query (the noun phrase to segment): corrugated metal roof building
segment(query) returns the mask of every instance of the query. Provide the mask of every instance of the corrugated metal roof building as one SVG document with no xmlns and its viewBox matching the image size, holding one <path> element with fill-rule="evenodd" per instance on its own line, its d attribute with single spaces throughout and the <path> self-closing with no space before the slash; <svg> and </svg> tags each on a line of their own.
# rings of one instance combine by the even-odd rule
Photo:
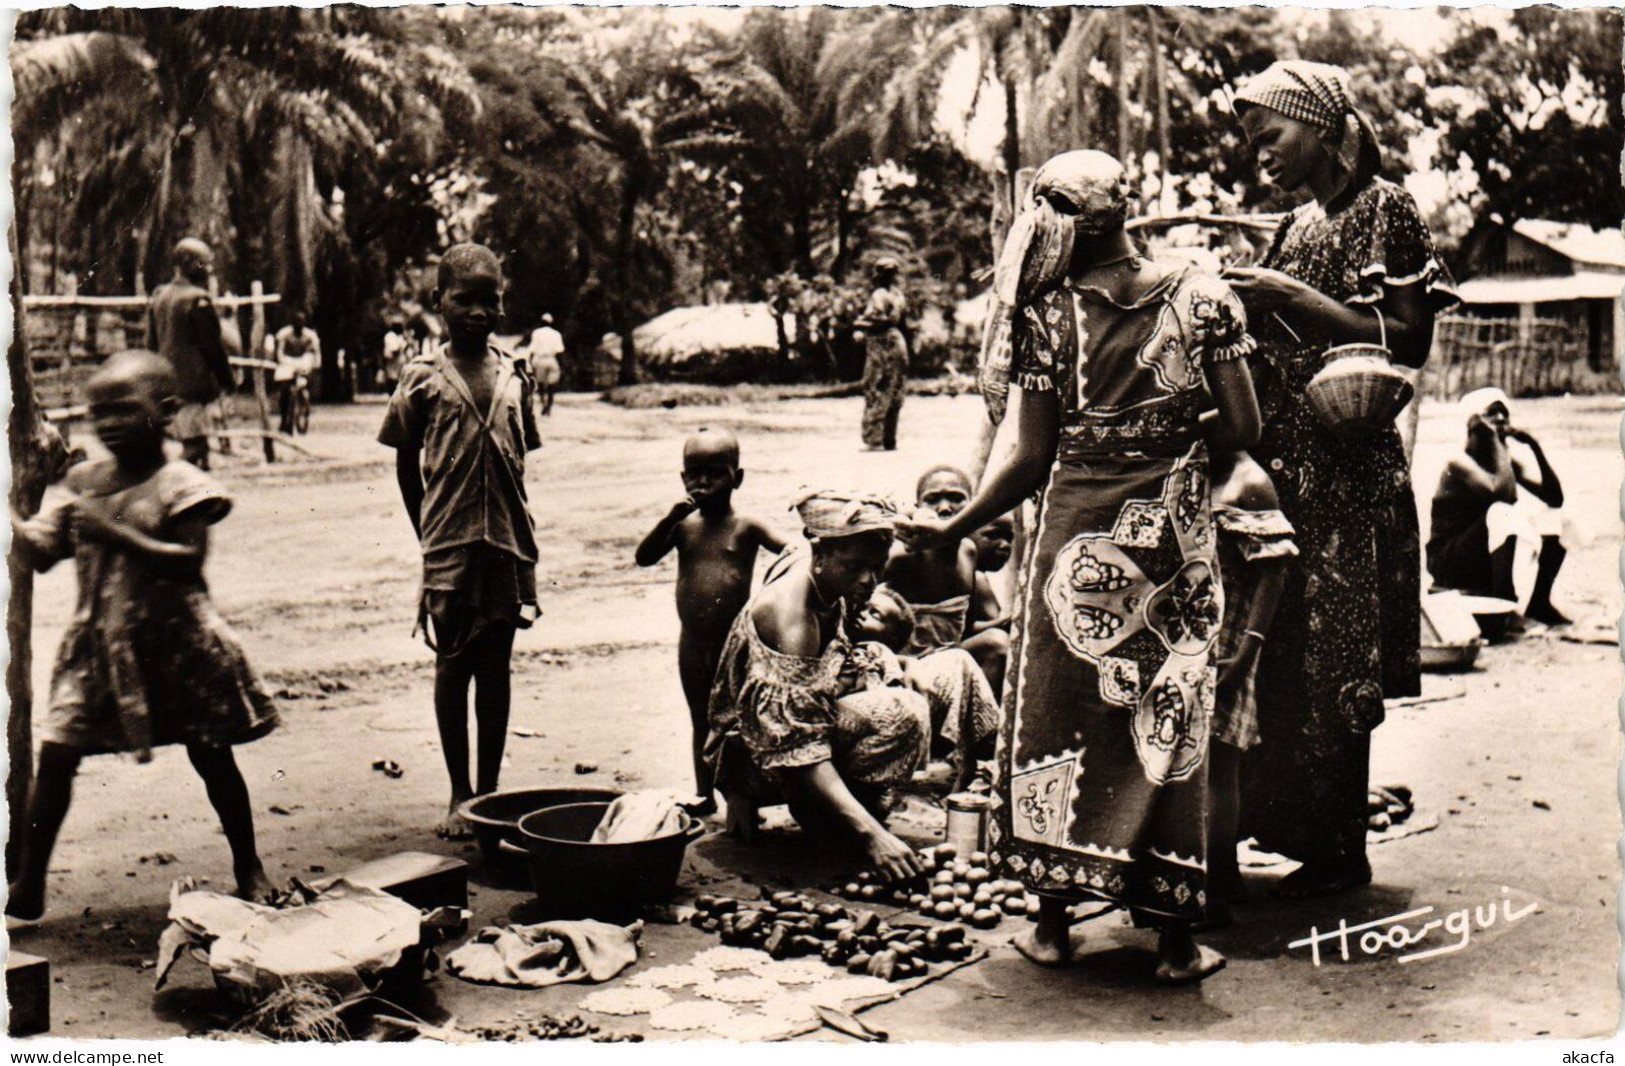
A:
<svg viewBox="0 0 1625 1066">
<path fill-rule="evenodd" d="M 1625 285 L 1625 234 L 1617 228 L 1599 230 L 1579 224 L 1527 219 L 1499 228 L 1472 252 L 1458 288 L 1467 314 L 1532 323 L 1540 320 L 1561 322 L 1572 331 L 1592 371 L 1609 371 L 1621 367 L 1625 357 L 1625 308 L 1620 301 Z"/>
</svg>

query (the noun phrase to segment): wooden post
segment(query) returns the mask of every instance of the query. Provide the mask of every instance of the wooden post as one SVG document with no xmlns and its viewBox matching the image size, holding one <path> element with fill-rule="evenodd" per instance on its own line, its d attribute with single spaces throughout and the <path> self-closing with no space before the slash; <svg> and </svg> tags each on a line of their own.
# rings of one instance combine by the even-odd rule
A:
<svg viewBox="0 0 1625 1066">
<path fill-rule="evenodd" d="M 7 354 L 12 403 L 7 432 L 12 464 L 12 480 L 9 501 L 12 508 L 28 516 L 38 511 L 52 467 L 61 459 L 62 441 L 41 418 L 26 341 L 21 280 L 21 266 L 15 229 L 8 235 L 14 272 L 10 284 L 14 328 Z M 32 735 L 31 638 L 33 571 L 21 557 L 14 540 L 7 562 L 11 591 L 6 617 L 7 636 L 11 651 L 6 670 L 6 688 L 10 707 L 7 728 L 8 767 L 5 792 L 13 828 L 6 846 L 7 875 L 14 873 L 32 776 Z"/>
<path fill-rule="evenodd" d="M 260 417 L 260 427 L 264 434 L 262 439 L 265 459 L 268 464 L 276 461 L 271 425 L 267 387 L 265 379 L 266 371 L 262 368 L 252 368 L 253 387 Z M 250 335 L 245 355 L 257 359 L 262 358 L 265 329 L 265 319 L 264 306 L 260 299 L 264 294 L 262 281 L 256 280 L 251 283 L 251 296 L 255 299 L 251 306 L 251 318 Z"/>
</svg>

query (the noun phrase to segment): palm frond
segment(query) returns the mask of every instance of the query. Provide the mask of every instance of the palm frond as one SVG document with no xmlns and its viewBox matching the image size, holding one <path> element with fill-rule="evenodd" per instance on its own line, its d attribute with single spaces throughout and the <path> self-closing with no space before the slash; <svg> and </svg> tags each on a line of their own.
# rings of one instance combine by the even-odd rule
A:
<svg viewBox="0 0 1625 1066">
<path fill-rule="evenodd" d="M 14 42 L 9 53 L 15 88 L 12 120 L 19 139 L 29 140 L 42 134 L 44 125 L 62 119 L 97 96 L 134 94 L 148 86 L 156 65 L 152 56 L 134 39 L 118 34 L 102 32 L 80 32 Z"/>
</svg>

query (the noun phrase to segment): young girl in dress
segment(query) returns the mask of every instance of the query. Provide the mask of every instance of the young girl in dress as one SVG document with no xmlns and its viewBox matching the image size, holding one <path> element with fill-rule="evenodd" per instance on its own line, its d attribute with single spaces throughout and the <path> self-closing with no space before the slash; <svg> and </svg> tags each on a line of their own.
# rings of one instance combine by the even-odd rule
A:
<svg viewBox="0 0 1625 1066">
<path fill-rule="evenodd" d="M 164 432 L 176 404 L 172 371 L 166 361 L 151 352 L 129 351 L 111 355 L 86 386 L 95 433 L 111 457 L 75 466 L 66 478 L 70 499 L 31 520 L 12 514 L 15 542 L 30 564 L 42 572 L 71 556 L 79 579 L 77 605 L 54 666 L 48 714 L 27 821 L 23 827 L 19 877 L 10 887 L 5 914 L 28 921 L 43 915 L 47 868 L 71 798 L 72 783 L 83 756 L 130 751 L 138 763 L 151 762 L 153 747 L 180 742 L 203 781 L 231 848 L 239 896 L 263 900 L 274 892 L 258 857 L 248 791 L 230 748 L 268 734 L 276 724 L 276 710 L 248 664 L 233 633 L 213 607 L 202 575 L 210 525 L 224 518 L 232 506 L 222 487 L 193 465 L 164 456 Z"/>
</svg>

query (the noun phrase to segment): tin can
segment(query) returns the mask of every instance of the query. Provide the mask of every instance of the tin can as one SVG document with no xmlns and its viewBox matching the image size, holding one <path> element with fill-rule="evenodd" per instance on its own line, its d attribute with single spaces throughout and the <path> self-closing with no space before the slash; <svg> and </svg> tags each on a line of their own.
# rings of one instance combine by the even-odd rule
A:
<svg viewBox="0 0 1625 1066">
<path fill-rule="evenodd" d="M 985 850 L 990 803 L 988 796 L 970 792 L 961 792 L 948 797 L 945 803 L 947 815 L 946 841 L 954 846 L 960 859 L 968 857 L 971 853 Z"/>
</svg>

